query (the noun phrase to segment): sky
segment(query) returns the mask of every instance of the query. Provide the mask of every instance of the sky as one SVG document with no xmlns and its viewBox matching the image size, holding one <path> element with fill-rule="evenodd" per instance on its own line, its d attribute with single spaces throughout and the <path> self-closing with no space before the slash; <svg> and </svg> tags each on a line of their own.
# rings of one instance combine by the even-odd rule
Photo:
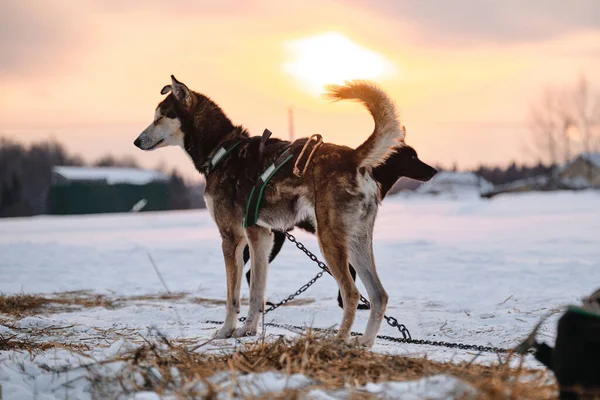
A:
<svg viewBox="0 0 600 400">
<path fill-rule="evenodd" d="M 220 105 L 235 123 L 243 125 L 257 136 L 267 127 L 278 137 L 288 137 L 288 108 L 293 108 L 296 138 L 321 133 L 325 141 L 357 147 L 372 131 L 371 116 L 357 104 L 330 103 L 319 95 L 319 79 L 340 79 L 363 73 L 375 80 L 394 98 L 407 129 L 407 143 L 415 147 L 424 161 L 436 165 L 470 168 L 481 163 L 505 165 L 512 161 L 535 162 L 539 156 L 532 147 L 526 122 L 531 108 L 549 87 L 559 88 L 574 83 L 580 74 L 585 74 L 593 88 L 600 88 L 600 46 L 600 3 L 596 0 L 423 0 L 308 0 L 283 2 L 276 0 L 215 1 L 195 0 L 1 0 L 0 9 L 0 135 L 26 143 L 52 137 L 90 161 L 106 154 L 134 156 L 145 168 L 161 164 L 181 170 L 188 178 L 198 177 L 182 149 L 162 149 L 148 153 L 133 147 L 133 140 L 152 120 L 155 108 L 162 97 L 159 92 L 173 74 L 195 91 L 208 95 Z M 340 55 L 326 46 L 335 46 L 360 50 Z M 377 70 L 361 71 L 361 64 Z"/>
</svg>

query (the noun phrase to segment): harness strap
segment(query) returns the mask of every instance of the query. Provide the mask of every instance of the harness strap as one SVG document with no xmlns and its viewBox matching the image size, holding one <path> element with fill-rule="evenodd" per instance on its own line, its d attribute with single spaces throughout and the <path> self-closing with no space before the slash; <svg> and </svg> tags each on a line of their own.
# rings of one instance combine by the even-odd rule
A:
<svg viewBox="0 0 600 400">
<path fill-rule="evenodd" d="M 267 140 L 269 139 L 272 134 L 271 130 L 265 129 L 261 138 L 261 140 L 259 146 L 259 163 L 262 159 L 262 158 Z"/>
<path fill-rule="evenodd" d="M 209 155 L 206 162 L 202 166 L 206 168 L 206 174 L 208 175 L 220 162 L 227 155 L 236 147 L 242 142 L 240 140 L 227 149 L 223 146 L 220 147 L 212 151 Z"/>
<path fill-rule="evenodd" d="M 572 306 L 568 308 L 568 311 L 576 313 L 582 315 L 595 318 L 600 318 L 600 314 L 596 313 L 595 312 L 586 310 L 580 307 Z"/>
<path fill-rule="evenodd" d="M 323 140 L 321 134 L 314 134 L 308 139 L 302 149 L 302 150 L 297 159 L 293 169 L 293 172 L 295 176 L 299 177 L 303 176 L 306 172 L 314 154 L 317 149 L 323 144 Z M 313 142 L 315 142 L 311 151 L 302 170 L 300 170 L 299 165 L 302 158 L 305 152 L 309 146 Z"/>
<path fill-rule="evenodd" d="M 291 150 L 292 145 L 289 145 L 275 161 L 259 176 L 254 185 L 250 194 L 246 208 L 246 211 L 244 219 L 244 227 L 256 225 L 258 218 L 258 213 L 264 190 L 270 180 L 277 171 L 286 163 L 293 158 L 293 153 Z"/>
</svg>

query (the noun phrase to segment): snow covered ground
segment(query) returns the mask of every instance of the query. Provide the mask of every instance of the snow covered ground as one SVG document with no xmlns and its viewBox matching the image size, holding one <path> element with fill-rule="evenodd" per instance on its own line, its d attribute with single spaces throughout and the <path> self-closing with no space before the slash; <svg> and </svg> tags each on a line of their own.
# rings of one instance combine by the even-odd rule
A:
<svg viewBox="0 0 600 400">
<path fill-rule="evenodd" d="M 551 343 L 560 306 L 579 302 L 581 297 L 600 287 L 600 191 L 509 195 L 487 200 L 470 197 L 454 200 L 416 195 L 391 197 L 385 200 L 376 223 L 374 247 L 378 271 L 390 296 L 388 312 L 409 328 L 413 338 L 440 340 L 509 347 L 520 341 L 543 315 L 552 314 L 538 336 Z M 147 255 L 151 254 L 170 291 L 188 293 L 183 299 L 137 301 L 116 309 L 94 308 L 28 317 L 15 322 L 21 327 L 74 326 L 68 330 L 69 340 L 105 346 L 94 354 L 96 359 L 108 356 L 115 346 L 105 347 L 121 338 L 116 332 L 146 332 L 152 327 L 172 338 L 192 338 L 200 343 L 209 338 L 217 327 L 202 321 L 224 318 L 225 274 L 217 229 L 206 211 L 192 211 L 73 217 L 42 217 L 0 220 L 0 294 L 45 293 L 86 290 L 115 297 L 155 294 L 165 291 Z M 13 352 L 0 352 L 0 379 L 5 399 L 37 398 L 42 399 L 65 398 L 65 389 L 57 390 L 64 382 L 39 368 L 40 363 L 66 364 L 78 361 L 65 350 L 34 358 Z M 337 289 L 332 277 L 324 276 L 300 298 L 312 301 L 278 309 L 265 316 L 265 321 L 327 328 L 340 322 L 341 312 L 336 303 Z M 268 299 L 275 302 L 295 291 L 318 272 L 318 268 L 289 242 L 269 269 Z M 472 359 L 474 355 L 462 351 L 379 341 L 373 350 L 397 354 L 425 355 L 440 361 Z M 296 236 L 318 255 L 315 237 L 297 231 Z M 360 310 L 353 330 L 363 331 L 369 312 Z M 265 334 L 295 335 L 288 330 L 268 327 Z M 380 334 L 397 336 L 397 331 L 384 324 Z M 477 358 L 482 362 L 498 360 L 493 354 Z M 96 328 L 115 333 L 99 337 Z M 0 324 L 0 334 L 11 331 Z M 244 282 L 242 296 L 249 294 Z M 530 358 L 528 365 L 538 365 Z"/>
</svg>

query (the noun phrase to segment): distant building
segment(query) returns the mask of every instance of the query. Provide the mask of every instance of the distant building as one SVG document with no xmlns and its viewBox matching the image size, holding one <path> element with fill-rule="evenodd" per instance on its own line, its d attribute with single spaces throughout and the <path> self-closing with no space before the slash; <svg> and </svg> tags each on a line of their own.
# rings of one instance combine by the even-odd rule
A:
<svg viewBox="0 0 600 400">
<path fill-rule="evenodd" d="M 471 172 L 463 172 L 441 171 L 436 174 L 430 181 L 425 183 L 416 190 L 418 193 L 429 194 L 446 194 L 454 196 L 467 195 L 473 194 L 477 195 L 492 189 L 493 185 L 488 181 L 476 174 Z"/>
<path fill-rule="evenodd" d="M 57 166 L 52 169 L 52 184 L 49 196 L 49 213 L 62 215 L 73 214 L 109 213 L 165 210 L 169 209 L 169 177 L 159 172 L 129 168 L 101 167 L 92 168 L 84 167 Z"/>
<path fill-rule="evenodd" d="M 596 188 L 600 188 L 600 152 L 594 153 L 583 153 L 566 165 L 558 169 L 557 173 L 557 177 L 563 185 L 573 189 Z"/>
<path fill-rule="evenodd" d="M 537 191 L 544 191 L 557 190 L 558 184 L 552 177 L 543 175 L 536 176 L 511 182 L 505 184 L 497 185 L 489 190 L 481 192 L 481 197 L 490 198 L 502 193 L 513 193 Z"/>
<path fill-rule="evenodd" d="M 556 169 L 552 174 L 546 175 L 541 175 L 496 186 L 490 190 L 482 192 L 482 197 L 490 198 L 499 194 L 508 193 L 539 191 L 568 190 L 577 190 L 595 188 L 600 188 L 600 153 L 583 153 L 570 162 Z"/>
</svg>

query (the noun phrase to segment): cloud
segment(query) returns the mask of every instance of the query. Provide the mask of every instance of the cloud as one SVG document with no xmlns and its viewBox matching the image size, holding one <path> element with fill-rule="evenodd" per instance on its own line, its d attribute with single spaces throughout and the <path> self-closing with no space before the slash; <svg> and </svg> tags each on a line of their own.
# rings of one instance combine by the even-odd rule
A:
<svg viewBox="0 0 600 400">
<path fill-rule="evenodd" d="M 557 0 L 433 0 L 418 1 L 408 0 L 344 0 L 350 3 L 387 17 L 408 23 L 419 29 L 427 39 L 440 43 L 474 43 L 489 42 L 504 43 L 553 39 L 558 36 L 580 30 L 600 30 L 600 2 L 596 0 L 575 0 L 571 1 Z"/>
<path fill-rule="evenodd" d="M 50 72 L 55 66 L 65 62 L 65 54 L 85 38 L 85 14 L 81 12 L 80 3 L 70 3 L 63 0 L 52 1 L 34 0 L 23 1 L 17 0 L 3 0 L 0 4 L 0 57 L 0 75 L 24 75 L 34 71 L 45 71 Z"/>
<path fill-rule="evenodd" d="M 83 50 L 91 52 L 97 43 L 104 41 L 103 32 L 110 30 L 112 21 L 126 16 L 131 19 L 132 24 L 139 26 L 141 21 L 148 21 L 149 16 L 158 17 L 149 19 L 154 23 L 143 28 L 149 32 L 155 32 L 161 29 L 159 22 L 161 18 L 171 23 L 189 17 L 209 18 L 213 15 L 249 18 L 255 13 L 259 12 L 261 3 L 254 0 L 242 1 L 237 0 L 209 1 L 183 0 L 171 3 L 160 0 L 134 0 L 130 1 L 112 0 L 1 0 L 0 6 L 0 76 L 52 75 L 56 69 L 71 63 L 76 63 Z"/>
<path fill-rule="evenodd" d="M 181 0 L 170 2 L 162 0 L 131 0 L 127 1 L 119 0 L 96 0 L 95 5 L 100 9 L 113 12 L 159 12 L 168 16 L 195 13 L 199 13 L 206 16 L 211 14 L 236 15 L 243 15 L 250 16 L 247 14 L 256 11 L 259 7 L 261 3 L 257 0 L 222 0 L 218 1 L 208 0 Z"/>
<path fill-rule="evenodd" d="M 111 29 L 112 22 L 126 17 L 134 25 L 148 32 L 148 37 L 161 30 L 161 22 L 189 24 L 190 29 L 202 26 L 203 22 L 219 19 L 224 21 L 222 26 L 225 31 L 242 21 L 264 21 L 264 25 L 254 29 L 264 31 L 279 26 L 297 30 L 330 24 L 344 24 L 337 13 L 327 12 L 333 7 L 362 10 L 370 13 L 373 19 L 387 19 L 388 25 L 409 26 L 411 34 L 405 36 L 403 29 L 394 29 L 393 35 L 401 35 L 401 43 L 426 43 L 434 46 L 524 42 L 549 39 L 574 31 L 589 30 L 600 30 L 600 2 L 596 0 L 575 0 L 568 2 L 561 0 L 427 0 L 423 1 L 403 0 L 333 0 L 319 3 L 320 12 L 307 20 L 305 10 L 297 8 L 304 3 L 281 3 L 274 0 L 223 0 L 218 2 L 206 0 L 181 0 L 173 3 L 160 0 L 52 0 L 1 0 L 0 8 L 0 78 L 8 76 L 50 75 L 55 71 L 78 61 L 83 51 L 92 52 L 98 42 L 104 41 L 103 33 Z M 306 1 L 306 7 L 314 8 L 318 2 Z M 258 32 L 250 30 L 248 37 Z M 367 28 L 364 34 L 368 36 L 370 32 Z"/>
</svg>

